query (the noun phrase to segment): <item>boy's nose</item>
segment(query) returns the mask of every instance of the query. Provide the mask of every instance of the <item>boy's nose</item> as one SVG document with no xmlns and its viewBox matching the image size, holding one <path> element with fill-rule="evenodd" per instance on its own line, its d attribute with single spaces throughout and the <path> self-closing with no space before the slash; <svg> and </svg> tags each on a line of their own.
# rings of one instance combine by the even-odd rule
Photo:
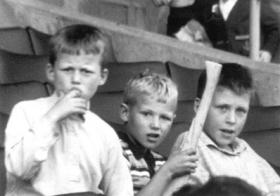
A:
<svg viewBox="0 0 280 196">
<path fill-rule="evenodd" d="M 158 117 L 154 117 L 152 120 L 151 125 L 153 129 L 159 129 L 160 125 L 159 118 Z"/>
<path fill-rule="evenodd" d="M 234 124 L 235 122 L 236 124 L 236 116 L 235 111 L 229 111 L 227 117 L 227 119 L 226 119 L 228 123 Z"/>
<path fill-rule="evenodd" d="M 80 83 L 81 77 L 79 72 L 78 71 L 74 71 L 76 72 L 73 72 L 72 79 L 72 83 Z"/>
</svg>

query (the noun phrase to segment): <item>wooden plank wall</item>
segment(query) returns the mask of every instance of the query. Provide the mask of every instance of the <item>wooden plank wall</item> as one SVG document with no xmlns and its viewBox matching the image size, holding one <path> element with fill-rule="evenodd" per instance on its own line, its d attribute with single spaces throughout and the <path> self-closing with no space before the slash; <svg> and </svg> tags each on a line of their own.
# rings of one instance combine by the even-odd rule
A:
<svg viewBox="0 0 280 196">
<path fill-rule="evenodd" d="M 155 6 L 152 0 L 47 0 L 49 1 L 41 0 L 37 1 L 54 6 L 65 10 L 74 12 L 78 12 L 108 20 L 145 30 L 158 33 L 165 34 L 166 30 L 167 17 L 170 9 L 166 6 L 159 7 Z M 43 28 L 43 31 L 47 33 L 52 33 L 55 27 L 50 27 L 51 23 L 56 24 L 55 20 L 51 19 L 44 15 L 44 17 L 39 17 L 46 23 L 40 27 L 38 28 Z M 14 2 L 20 2 L 21 0 L 13 1 L 15 0 L 3 0 L 8 3 L 11 3 L 11 7 L 15 10 L 15 15 L 19 16 L 20 13 L 28 14 L 27 10 L 23 9 L 19 4 Z M 18 20 L 22 22 L 27 19 L 33 17 L 26 15 L 23 18 L 19 17 Z"/>
<path fill-rule="evenodd" d="M 19 26 L 19 24 L 17 20 L 13 11 L 13 8 L 9 6 L 9 4 L 5 1 L 0 1 L 0 28 L 5 28 L 15 26 Z"/>
<path fill-rule="evenodd" d="M 153 4 L 151 0 L 84 0 L 38 0 L 38 1 L 42 2 L 58 7 L 62 8 L 69 11 L 78 12 L 97 17 L 138 28 L 152 32 L 156 32 L 161 34 L 165 34 L 166 30 L 167 21 L 167 17 L 169 12 L 169 6 L 162 6 L 158 7 Z M 52 18 L 51 19 L 46 16 L 42 17 L 41 21 L 45 22 L 44 26 L 42 23 L 38 25 L 39 20 L 35 23 L 37 28 L 39 29 L 43 27 L 43 31 L 47 33 L 55 31 L 55 28 L 51 25 L 55 25 L 58 21 Z M 280 27 L 280 0 L 262 0 L 262 3 L 269 4 L 278 15 L 279 27 Z M 277 62 L 280 63 L 280 46 L 274 57 L 273 62 Z M 18 11 L 18 5 L 14 4 L 11 8 L 16 10 L 16 12 L 24 12 L 27 14 L 25 9 Z M 21 21 L 33 16 L 18 17 Z M 15 0 L 3 0 L 7 2 L 11 2 Z M 18 3 L 22 0 L 17 0 Z"/>
<path fill-rule="evenodd" d="M 278 0 L 264 0 L 264 3 L 269 3 L 272 8 L 276 13 L 278 17 L 278 25 L 280 29 L 280 1 Z M 280 63 L 280 46 L 279 46 L 277 51 L 273 60 L 275 62 Z"/>
<path fill-rule="evenodd" d="M 214 49 L 204 47 L 193 44 L 186 44 L 164 36 L 139 29 L 112 22 L 77 12 L 65 10 L 61 7 L 56 6 L 45 3 L 45 1 L 31 0 L 8 0 L 28 11 L 28 13 L 34 17 L 34 23 L 38 22 L 38 18 L 41 16 L 49 17 L 50 19 L 57 20 L 57 28 L 70 24 L 77 23 L 87 23 L 97 26 L 107 32 L 112 38 L 113 47 L 117 58 L 120 61 L 126 62 L 137 61 L 171 61 L 185 67 L 191 67 L 201 69 L 204 65 L 204 60 L 213 60 L 219 62 L 235 62 L 252 69 L 255 77 L 258 96 L 259 101 L 261 105 L 271 106 L 276 105 L 280 105 L 280 65 L 268 63 L 268 64 L 257 62 L 241 56 Z"/>
</svg>

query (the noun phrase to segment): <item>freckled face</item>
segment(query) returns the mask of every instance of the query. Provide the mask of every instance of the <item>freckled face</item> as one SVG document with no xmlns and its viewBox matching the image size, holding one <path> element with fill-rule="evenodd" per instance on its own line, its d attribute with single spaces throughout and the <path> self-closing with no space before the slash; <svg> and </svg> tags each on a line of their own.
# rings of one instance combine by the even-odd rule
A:
<svg viewBox="0 0 280 196">
<path fill-rule="evenodd" d="M 205 132 L 219 147 L 228 149 L 232 143 L 235 139 L 240 133 L 242 131 L 247 118 L 248 110 L 249 112 L 250 94 L 248 93 L 244 93 L 239 95 L 232 91 L 226 88 L 222 87 L 218 87 L 214 95 L 211 106 L 210 106 L 204 127 Z"/>
<path fill-rule="evenodd" d="M 80 91 L 82 97 L 88 100 L 94 95 L 99 85 L 103 85 L 106 81 L 107 77 L 107 70 L 102 70 L 100 65 L 101 55 L 95 55 L 82 53 L 78 55 L 67 54 L 63 54 L 59 55 L 57 60 L 54 66 L 49 65 L 47 73 L 49 80 L 53 82 L 55 89 L 56 93 L 61 92 L 67 93 L 72 89 L 76 89 Z"/>
<path fill-rule="evenodd" d="M 164 102 L 158 101 L 157 97 L 147 96 L 140 96 L 135 104 L 130 106 L 125 105 L 125 111 L 123 116 L 123 120 L 128 122 L 126 123 L 128 133 L 134 138 L 143 146 L 149 149 L 152 149 L 158 146 L 163 140 L 169 131 L 173 122 L 175 115 L 177 101 L 174 97 Z"/>
</svg>

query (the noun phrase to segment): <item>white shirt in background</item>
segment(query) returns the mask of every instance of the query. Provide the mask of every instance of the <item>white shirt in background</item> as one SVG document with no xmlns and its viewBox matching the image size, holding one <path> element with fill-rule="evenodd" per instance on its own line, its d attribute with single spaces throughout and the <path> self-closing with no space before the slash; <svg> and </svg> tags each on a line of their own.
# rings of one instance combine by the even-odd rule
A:
<svg viewBox="0 0 280 196">
<path fill-rule="evenodd" d="M 219 0 L 219 4 L 220 10 L 225 21 L 227 20 L 229 15 L 231 11 L 235 5 L 237 1 L 238 0 Z"/>
</svg>

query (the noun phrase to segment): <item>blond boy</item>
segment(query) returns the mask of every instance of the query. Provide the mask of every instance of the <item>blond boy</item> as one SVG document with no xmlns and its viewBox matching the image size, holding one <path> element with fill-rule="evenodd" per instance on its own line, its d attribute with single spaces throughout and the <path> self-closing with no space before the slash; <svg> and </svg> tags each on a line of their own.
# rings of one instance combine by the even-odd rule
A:
<svg viewBox="0 0 280 196">
<path fill-rule="evenodd" d="M 181 152 L 174 152 L 167 161 L 162 155 L 153 151 L 164 139 L 170 130 L 174 119 L 177 106 L 177 102 L 178 92 L 175 83 L 168 77 L 158 74 L 146 71 L 132 78 L 128 83 L 125 89 L 123 101 L 121 108 L 121 118 L 124 122 L 124 131 L 118 133 L 121 140 L 124 155 L 129 163 L 131 175 L 133 180 L 134 191 L 137 196 L 143 195 L 162 196 L 167 186 L 177 174 L 189 174 L 195 170 L 197 158 L 194 150 L 189 150 Z"/>
</svg>

